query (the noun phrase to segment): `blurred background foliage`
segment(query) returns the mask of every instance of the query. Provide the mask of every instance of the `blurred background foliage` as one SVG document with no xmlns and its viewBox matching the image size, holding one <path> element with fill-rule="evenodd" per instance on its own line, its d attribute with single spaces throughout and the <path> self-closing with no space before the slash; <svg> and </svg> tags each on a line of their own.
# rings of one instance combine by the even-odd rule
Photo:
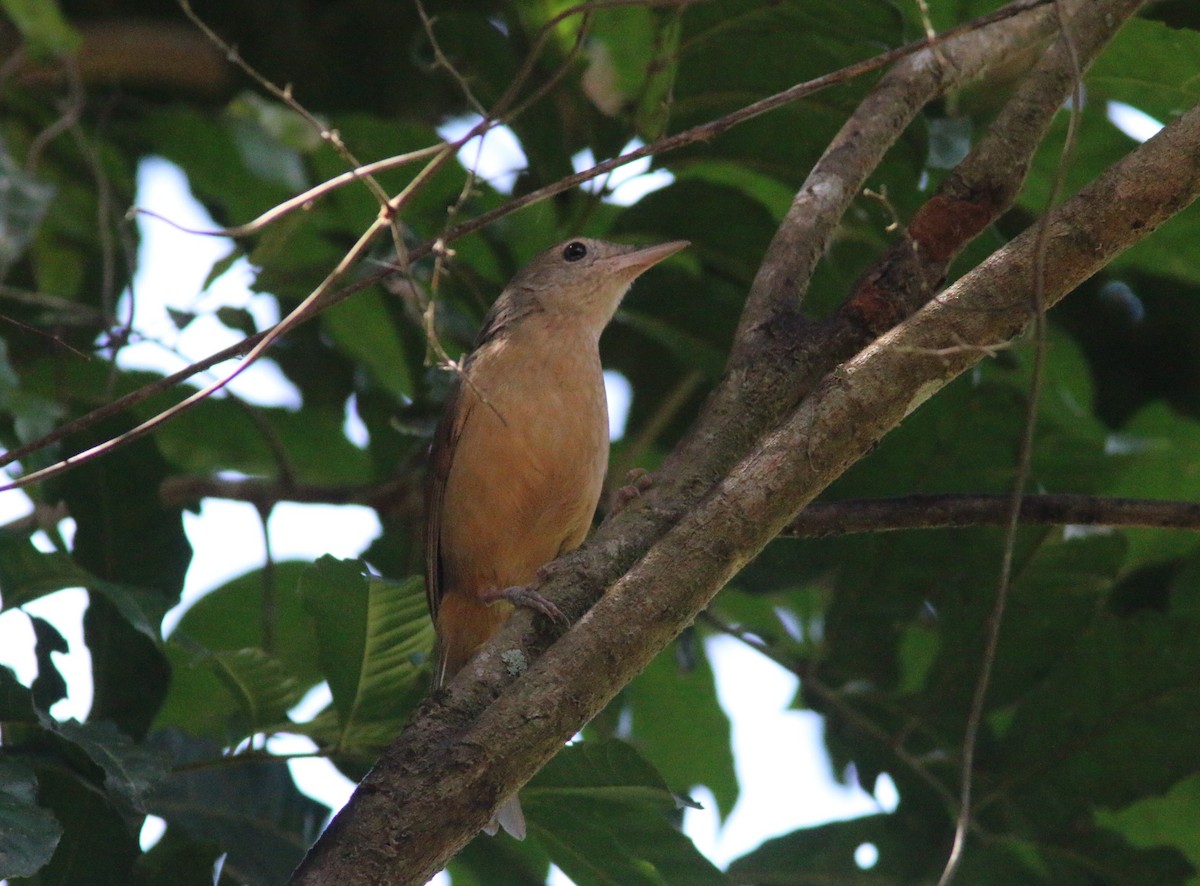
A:
<svg viewBox="0 0 1200 886">
<path fill-rule="evenodd" d="M 65 692 L 52 655 L 66 643 L 49 622 L 34 620 L 39 678 L 28 688 L 0 666 L 0 875 L 15 883 L 281 883 L 328 813 L 297 790 L 286 768 L 261 751 L 265 734 L 308 734 L 349 776 L 359 777 L 427 690 L 430 634 L 419 577 L 420 482 L 429 435 L 447 389 L 447 373 L 429 365 L 419 311 L 435 295 L 440 340 L 452 357 L 464 352 L 491 300 L 521 263 L 553 242 L 579 234 L 643 241 L 689 238 L 694 247 L 637 286 L 603 341 L 604 363 L 631 383 L 627 434 L 614 445 L 614 471 L 656 465 L 679 438 L 721 370 L 746 290 L 796 187 L 873 80 L 866 76 L 654 161 L 669 183 L 626 207 L 601 188 L 569 190 L 458 240 L 442 277 L 427 258 L 413 267 L 415 287 L 370 288 L 285 336 L 269 355 L 303 396 L 300 412 L 212 398 L 148 438 L 26 491 L 37 505 L 64 504 L 76 530 L 69 546 L 51 519 L 38 545 L 29 522 L 0 529 L 0 595 L 7 611 L 67 587 L 89 589 L 84 627 L 96 694 L 87 722 L 57 721 L 46 712 Z M 950 844 L 961 741 L 1001 555 L 1001 531 L 983 528 L 776 541 L 717 598 L 714 607 L 524 790 L 532 838 L 475 841 L 450 868 L 455 883 L 541 883 L 551 860 L 578 883 L 913 883 L 934 881 Z M 139 229 L 125 218 L 140 163 L 153 156 L 172 161 L 219 224 L 238 224 L 347 167 L 298 116 L 247 78 L 170 2 L 135 0 L 0 0 L 0 437 L 13 449 L 154 379 L 115 360 L 138 335 L 121 297 L 135 272 Z M 436 44 L 409 0 L 202 0 L 195 11 L 272 82 L 285 85 L 365 162 L 440 143 L 439 128 L 491 106 L 533 57 L 524 97 L 546 91 L 509 123 L 524 159 L 510 181 L 517 196 L 569 175 L 581 154 L 600 160 L 921 36 L 916 3 L 867 0 L 616 5 L 549 24 L 565 3 L 429 3 Z M 1200 548 L 1188 532 L 1023 530 L 1018 541 L 1015 585 L 977 755 L 978 824 L 960 881 L 973 884 L 1194 883 L 1200 842 Z M 1190 211 L 1123 256 L 1053 311 L 1032 483 L 1034 490 L 1195 500 L 1200 494 L 1200 213 Z M 677 829 L 681 796 L 704 784 L 725 816 L 739 797 L 728 730 L 701 639 L 724 630 L 746 638 L 802 678 L 796 704 L 822 713 L 835 771 L 868 787 L 886 772 L 900 789 L 896 810 L 780 836 L 720 872 Z M 238 578 L 198 601 L 165 639 L 160 619 L 177 602 L 191 555 L 179 501 L 161 492 L 181 476 L 270 478 L 280 497 L 307 486 L 370 502 L 384 527 L 362 560 L 278 563 Z M 1030 352 L 1020 345 L 951 385 L 828 490 L 828 499 L 1007 489 L 1027 409 Z M 1091 71 L 1067 187 L 1077 189 L 1136 144 L 1108 121 L 1110 102 L 1124 102 L 1165 122 L 1200 98 L 1200 7 L 1188 0 L 1153 3 L 1119 35 Z M 289 311 L 320 282 L 379 210 L 366 188 L 349 187 L 237 244 L 212 276 L 244 256 L 257 271 L 253 286 Z M 997 111 L 1032 55 L 928 107 L 869 179 L 907 219 Z M 888 209 L 863 197 L 849 211 L 805 301 L 813 314 L 829 312 L 890 241 Z M 510 196 L 451 162 L 424 183 L 399 220 L 402 240 L 413 247 Z M 963 273 L 1043 211 L 1067 128 L 1063 118 L 1046 141 L 1017 207 L 977 241 L 954 270 Z M 122 432 L 179 397 L 161 394 L 19 460 L 26 473 Z M 994 0 L 931 3 L 939 30 L 997 8 Z M 292 723 L 288 711 L 323 680 L 334 702 L 311 722 Z M 164 838 L 144 853 L 137 836 L 147 813 L 167 821 Z M 241 334 L 257 331 L 248 311 L 220 308 L 215 319 Z M 392 195 L 413 180 L 419 165 L 377 176 Z M 346 437 L 347 403 L 367 429 L 365 445 Z M 879 850 L 870 870 L 854 861 L 863 843 Z"/>
</svg>

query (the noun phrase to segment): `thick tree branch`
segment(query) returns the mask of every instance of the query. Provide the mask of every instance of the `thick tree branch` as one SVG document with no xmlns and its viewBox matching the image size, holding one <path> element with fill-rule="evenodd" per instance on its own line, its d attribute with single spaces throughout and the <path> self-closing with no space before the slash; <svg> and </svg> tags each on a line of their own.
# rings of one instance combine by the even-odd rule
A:
<svg viewBox="0 0 1200 886">
<path fill-rule="evenodd" d="M 957 528 L 1006 525 L 1011 499 L 1009 495 L 950 494 L 946 495 L 915 495 L 884 499 L 813 502 L 782 530 L 781 536 L 822 538 L 856 533 L 920 529 Z M 1035 494 L 1022 497 L 1019 521 L 1027 525 L 1078 525 L 1082 526 L 1167 528 L 1200 531 L 1200 502 L 1113 498 L 1084 495 Z"/>
<path fill-rule="evenodd" d="M 513 662 L 533 659 L 548 644 L 527 613 L 519 613 L 450 686 L 423 705 L 299 869 L 294 884 L 422 883 L 479 830 L 497 804 L 516 790 L 694 618 L 729 579 L 822 490 L 907 415 L 962 371 L 982 359 L 984 348 L 1015 336 L 1029 323 L 1036 236 L 1027 231 L 969 274 L 936 300 L 833 372 L 771 433 L 655 542 L 637 535 L 647 529 L 635 510 L 623 512 L 542 589 L 579 621 L 515 681 Z M 1049 217 L 1043 297 L 1048 306 L 1194 200 L 1200 191 L 1200 107 L 1175 120 Z M 597 599 L 614 555 L 640 549 L 646 553 Z"/>
</svg>

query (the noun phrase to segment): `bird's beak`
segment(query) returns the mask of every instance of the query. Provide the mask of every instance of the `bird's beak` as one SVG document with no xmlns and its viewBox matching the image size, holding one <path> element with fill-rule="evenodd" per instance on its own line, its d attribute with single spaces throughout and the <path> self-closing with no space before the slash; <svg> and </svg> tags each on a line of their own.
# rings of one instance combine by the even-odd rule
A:
<svg viewBox="0 0 1200 886">
<path fill-rule="evenodd" d="M 677 240 L 637 249 L 611 257 L 606 260 L 614 273 L 629 272 L 636 276 L 670 256 L 689 246 L 691 241 Z"/>
</svg>

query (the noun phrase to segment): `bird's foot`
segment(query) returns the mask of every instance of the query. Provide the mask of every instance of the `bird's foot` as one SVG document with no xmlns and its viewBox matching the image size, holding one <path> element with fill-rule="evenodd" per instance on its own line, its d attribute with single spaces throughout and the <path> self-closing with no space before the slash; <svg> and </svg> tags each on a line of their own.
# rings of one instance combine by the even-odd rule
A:
<svg viewBox="0 0 1200 886">
<path fill-rule="evenodd" d="M 562 611 L 551 601 L 537 591 L 534 585 L 514 586 L 501 589 L 493 589 L 486 591 L 481 595 L 483 600 L 489 603 L 504 600 L 517 607 L 532 609 L 557 624 L 564 626 L 569 625 L 569 621 Z"/>
<path fill-rule="evenodd" d="M 626 474 L 626 484 L 616 490 L 609 516 L 617 514 L 651 487 L 654 482 L 653 474 L 643 468 L 633 468 Z"/>
</svg>

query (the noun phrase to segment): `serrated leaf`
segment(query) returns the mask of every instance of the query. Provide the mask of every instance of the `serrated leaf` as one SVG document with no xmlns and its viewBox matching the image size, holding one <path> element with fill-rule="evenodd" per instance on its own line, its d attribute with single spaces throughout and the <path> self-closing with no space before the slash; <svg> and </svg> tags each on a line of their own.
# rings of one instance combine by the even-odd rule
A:
<svg viewBox="0 0 1200 886">
<path fill-rule="evenodd" d="M 363 728 L 396 734 L 408 710 L 398 703 L 420 675 L 420 663 L 428 655 L 434 636 L 426 608 L 422 581 L 418 576 L 399 583 L 364 576 L 357 563 L 325 556 L 318 560 L 302 577 L 299 591 L 313 622 L 318 641 L 319 660 L 332 693 L 339 724 L 338 747 L 350 747 L 352 737 Z"/>
</svg>

